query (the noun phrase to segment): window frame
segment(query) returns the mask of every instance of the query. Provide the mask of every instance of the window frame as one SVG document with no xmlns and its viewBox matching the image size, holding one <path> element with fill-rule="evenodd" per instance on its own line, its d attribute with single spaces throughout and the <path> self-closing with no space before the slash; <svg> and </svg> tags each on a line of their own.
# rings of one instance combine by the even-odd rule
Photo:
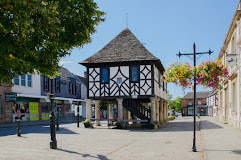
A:
<svg viewBox="0 0 241 160">
<path fill-rule="evenodd" d="M 69 94 L 76 95 L 76 79 L 71 77 L 70 76 L 69 87 Z"/>
<path fill-rule="evenodd" d="M 237 83 L 236 82 L 238 81 L 234 81 L 232 84 L 232 112 L 237 112 L 237 101 L 236 96 L 233 95 L 237 95 Z"/>
<path fill-rule="evenodd" d="M 100 70 L 100 83 L 103 84 L 108 84 L 110 79 L 110 68 L 108 67 L 101 67 Z M 107 69 L 108 77 L 106 78 L 108 78 L 107 82 L 103 82 L 103 70 L 106 69 Z"/>
<path fill-rule="evenodd" d="M 198 104 L 198 105 L 202 105 L 202 101 L 203 100 L 198 100 Z M 201 104 L 199 104 L 200 101 L 201 101 Z"/>
<path fill-rule="evenodd" d="M 27 74 L 27 87 L 32 87 L 32 75 L 31 74 Z M 30 76 L 30 81 L 29 79 Z M 30 84 L 30 85 L 29 86 L 29 84 Z"/>
<path fill-rule="evenodd" d="M 56 76 L 55 81 L 55 92 L 58 93 L 60 92 L 60 76 Z"/>
<path fill-rule="evenodd" d="M 193 105 L 192 101 L 189 101 L 188 100 L 188 105 L 192 105 Z M 189 103 L 191 102 L 191 104 Z"/>
<path fill-rule="evenodd" d="M 18 75 L 14 77 L 14 85 L 20 85 L 19 84 L 19 78 L 20 80 L 19 75 Z M 16 84 L 15 82 L 16 82 L 18 83 Z M 16 81 L 16 80 L 17 80 L 18 81 Z"/>
<path fill-rule="evenodd" d="M 134 83 L 140 82 L 140 66 L 136 65 L 131 65 L 130 68 L 130 80 L 133 84 Z M 132 69 L 133 67 L 137 67 L 137 72 L 138 70 L 137 77 L 138 75 L 137 80 L 134 81 L 133 79 L 133 75 L 132 77 L 133 73 Z"/>
<path fill-rule="evenodd" d="M 44 86 L 44 90 L 47 91 L 49 90 L 49 77 L 45 76 L 44 77 L 44 84 L 43 82 Z"/>
<path fill-rule="evenodd" d="M 27 86 L 26 85 L 26 75 L 24 73 L 21 77 L 21 86 Z M 24 85 L 23 84 L 24 81 Z"/>
</svg>

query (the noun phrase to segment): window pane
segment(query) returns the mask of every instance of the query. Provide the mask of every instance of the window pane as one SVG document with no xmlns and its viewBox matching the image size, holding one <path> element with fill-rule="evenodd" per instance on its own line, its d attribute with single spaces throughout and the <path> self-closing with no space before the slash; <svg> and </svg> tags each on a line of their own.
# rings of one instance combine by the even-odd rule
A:
<svg viewBox="0 0 241 160">
<path fill-rule="evenodd" d="M 15 85 L 19 85 L 19 76 L 18 75 L 14 77 L 14 83 Z"/>
<path fill-rule="evenodd" d="M 28 82 L 27 80 L 28 86 L 29 87 L 31 87 L 31 79 L 32 81 L 31 75 L 27 75 L 27 78 Z"/>
<path fill-rule="evenodd" d="M 21 75 L 21 86 L 25 86 L 25 75 L 24 73 L 22 77 Z"/>
<path fill-rule="evenodd" d="M 109 81 L 109 69 L 107 68 L 102 68 L 101 71 L 101 82 L 104 83 L 108 83 Z"/>
<path fill-rule="evenodd" d="M 139 68 L 136 66 L 132 66 L 131 71 L 131 75 L 132 73 L 131 77 L 132 81 L 135 81 L 133 82 L 138 81 L 139 81 Z"/>
<path fill-rule="evenodd" d="M 189 101 L 189 105 L 192 105 L 192 101 Z"/>
<path fill-rule="evenodd" d="M 48 79 L 49 81 L 48 77 L 44 77 L 44 89 L 47 90 L 49 89 L 49 86 Z"/>
</svg>

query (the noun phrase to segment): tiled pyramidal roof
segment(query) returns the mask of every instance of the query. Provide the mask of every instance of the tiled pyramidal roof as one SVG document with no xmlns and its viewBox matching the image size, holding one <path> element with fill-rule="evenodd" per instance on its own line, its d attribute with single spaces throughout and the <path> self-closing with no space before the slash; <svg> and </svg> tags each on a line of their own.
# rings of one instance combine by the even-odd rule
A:
<svg viewBox="0 0 241 160">
<path fill-rule="evenodd" d="M 98 63 L 117 62 L 140 61 L 146 60 L 149 61 L 159 61 L 159 64 L 161 64 L 160 60 L 147 50 L 143 45 L 127 27 L 125 30 L 124 30 L 120 33 L 103 48 L 95 54 L 87 59 L 79 63 L 83 65 L 90 63 Z"/>
</svg>

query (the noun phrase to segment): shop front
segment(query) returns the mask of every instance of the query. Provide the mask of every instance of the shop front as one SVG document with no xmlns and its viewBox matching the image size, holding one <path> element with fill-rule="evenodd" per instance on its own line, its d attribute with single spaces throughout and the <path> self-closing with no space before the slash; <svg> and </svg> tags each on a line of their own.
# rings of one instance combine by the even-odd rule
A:
<svg viewBox="0 0 241 160">
<path fill-rule="evenodd" d="M 205 116 L 208 115 L 208 107 L 205 105 L 198 105 L 197 108 L 198 112 L 201 116 Z"/>
<path fill-rule="evenodd" d="M 39 99 L 37 98 L 31 98 L 21 97 L 17 97 L 16 101 L 14 102 L 12 102 L 12 114 L 13 122 L 14 122 L 19 119 L 19 120 L 26 121 L 32 121 L 39 120 Z"/>
</svg>

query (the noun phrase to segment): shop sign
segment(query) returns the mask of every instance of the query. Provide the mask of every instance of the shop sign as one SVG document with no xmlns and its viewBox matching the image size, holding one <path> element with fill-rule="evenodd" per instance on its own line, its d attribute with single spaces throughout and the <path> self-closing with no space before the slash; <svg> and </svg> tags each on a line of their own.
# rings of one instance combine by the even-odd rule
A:
<svg viewBox="0 0 241 160">
<path fill-rule="evenodd" d="M 236 55 L 232 54 L 227 54 L 226 57 L 227 63 L 226 61 L 226 66 L 235 66 L 236 64 Z"/>
<path fill-rule="evenodd" d="M 17 93 L 5 93 L 5 101 L 8 102 L 15 102 L 17 98 Z"/>
<path fill-rule="evenodd" d="M 29 107 L 30 115 L 30 119 L 31 121 L 38 120 L 39 120 L 39 117 L 38 112 L 39 114 L 38 106 L 38 102 L 29 102 Z"/>
</svg>

